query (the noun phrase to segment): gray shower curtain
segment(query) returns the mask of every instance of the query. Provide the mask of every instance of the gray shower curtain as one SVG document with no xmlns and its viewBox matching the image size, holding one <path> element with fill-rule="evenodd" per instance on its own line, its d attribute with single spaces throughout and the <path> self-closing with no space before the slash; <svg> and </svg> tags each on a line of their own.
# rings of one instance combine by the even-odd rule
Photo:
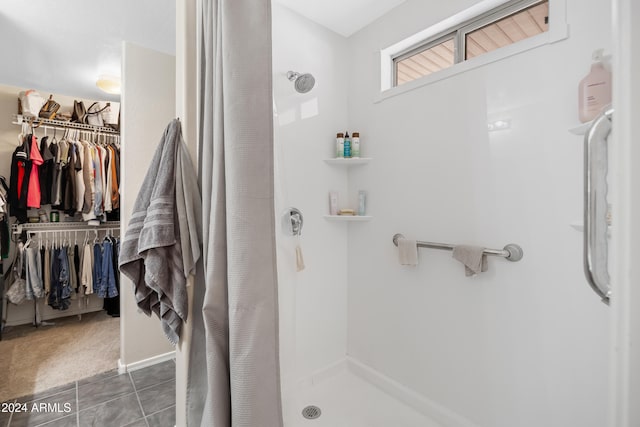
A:
<svg viewBox="0 0 640 427">
<path fill-rule="evenodd" d="M 201 27 L 199 162 L 203 200 L 203 267 L 197 274 L 194 290 L 191 346 L 188 371 L 187 412 L 189 426 L 224 427 L 278 427 L 283 425 L 281 403 L 278 343 L 277 284 L 273 187 L 273 129 L 271 41 L 271 0 L 201 0 Z"/>
</svg>

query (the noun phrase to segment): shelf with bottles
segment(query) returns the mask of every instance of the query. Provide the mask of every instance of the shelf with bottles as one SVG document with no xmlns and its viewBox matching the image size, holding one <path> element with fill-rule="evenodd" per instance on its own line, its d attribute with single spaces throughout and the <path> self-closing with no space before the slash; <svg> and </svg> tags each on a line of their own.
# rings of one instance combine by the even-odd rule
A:
<svg viewBox="0 0 640 427">
<path fill-rule="evenodd" d="M 331 165 L 347 166 L 351 166 L 368 164 L 372 159 L 367 157 L 350 158 L 346 158 L 340 157 L 341 158 L 336 158 L 324 159 L 324 162 Z"/>
<path fill-rule="evenodd" d="M 357 208 L 355 209 L 349 207 L 340 209 L 339 204 L 340 197 L 338 191 L 329 191 L 329 214 L 324 216 L 326 220 L 335 221 L 359 222 L 372 220 L 371 216 L 367 214 L 367 190 L 360 190 L 358 193 L 358 198 L 356 204 Z"/>
</svg>

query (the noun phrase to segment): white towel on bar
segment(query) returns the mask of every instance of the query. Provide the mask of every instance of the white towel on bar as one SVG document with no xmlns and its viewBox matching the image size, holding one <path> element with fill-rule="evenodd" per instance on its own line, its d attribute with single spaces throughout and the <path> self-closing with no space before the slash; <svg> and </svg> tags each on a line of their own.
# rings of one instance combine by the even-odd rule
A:
<svg viewBox="0 0 640 427">
<path fill-rule="evenodd" d="M 416 240 L 412 240 L 401 238 L 398 241 L 399 261 L 401 265 L 412 266 L 416 266 L 418 263 L 418 259 L 417 244 Z"/>
<path fill-rule="evenodd" d="M 487 271 L 488 267 L 487 258 L 484 252 L 485 248 L 477 246 L 461 245 L 456 245 L 453 250 L 453 258 L 461 262 L 465 267 L 465 276 L 473 276 L 481 272 Z"/>
</svg>

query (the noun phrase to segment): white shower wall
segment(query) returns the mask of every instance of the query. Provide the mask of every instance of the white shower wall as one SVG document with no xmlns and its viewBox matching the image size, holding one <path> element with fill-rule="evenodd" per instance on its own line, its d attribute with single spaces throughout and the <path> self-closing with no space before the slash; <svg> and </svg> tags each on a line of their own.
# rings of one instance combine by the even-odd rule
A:
<svg viewBox="0 0 640 427">
<path fill-rule="evenodd" d="M 611 52 L 611 2 L 603 0 L 567 0 L 567 16 L 570 32 L 569 39 L 521 53 L 374 104 L 379 82 L 378 51 L 475 3 L 470 1 L 429 2 L 410 0 L 349 39 L 349 128 L 361 132 L 362 152 L 374 158 L 370 165 L 351 172 L 348 191 L 368 190 L 372 222 L 352 225 L 348 231 L 348 355 L 483 427 L 600 427 L 606 424 L 608 377 L 609 310 L 589 288 L 582 274 L 582 234 L 568 226 L 582 216 L 582 139 L 566 131 L 577 124 L 577 84 L 589 70 L 591 52 L 600 46 Z M 512 242 L 523 246 L 525 258 L 517 263 L 491 258 L 488 271 L 477 278 L 465 278 L 462 266 L 451 258 L 451 252 L 420 249 L 418 268 L 399 267 L 391 236 L 399 232 L 419 240 L 473 244 L 496 248 Z M 510 119 L 510 130 L 487 133 L 487 122 Z"/>
<path fill-rule="evenodd" d="M 347 128 L 347 46 L 344 38 L 306 19 L 284 7 L 273 3 L 273 33 L 275 180 L 280 317 L 281 367 L 285 390 L 295 381 L 344 359 L 346 353 L 347 267 L 347 231 L 344 224 L 329 223 L 321 217 L 328 209 L 328 192 L 334 189 L 345 194 L 347 188 L 346 171 L 329 168 L 321 159 L 332 156 L 335 133 Z M 289 207 L 297 207 L 304 214 L 304 226 L 300 242 L 306 266 L 303 272 L 295 272 L 295 252 L 296 238 L 285 236 L 280 225 L 280 216 Z M 285 74 L 290 70 L 313 73 L 317 83 L 312 91 L 306 94 L 297 93 Z"/>
</svg>

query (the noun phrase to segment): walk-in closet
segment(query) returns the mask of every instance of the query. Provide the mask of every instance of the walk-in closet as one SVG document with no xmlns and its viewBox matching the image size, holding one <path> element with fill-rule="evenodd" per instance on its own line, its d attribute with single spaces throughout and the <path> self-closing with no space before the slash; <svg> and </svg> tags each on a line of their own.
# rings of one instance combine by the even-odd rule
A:
<svg viewBox="0 0 640 427">
<path fill-rule="evenodd" d="M 138 307 L 132 281 L 118 271 L 119 251 L 139 190 L 167 124 L 182 114 L 176 111 L 176 4 L 172 1 L 143 0 L 134 2 L 115 1 L 107 4 L 73 0 L 62 7 L 51 2 L 10 0 L 0 5 L 0 37 L 5 40 L 0 78 L 0 182 L 0 401 L 51 405 L 48 412 L 0 412 L 0 426 L 81 425 L 127 425 L 138 420 L 147 425 L 175 426 L 175 346 L 166 338 L 158 316 L 146 316 Z M 195 148 L 195 135 L 184 135 Z M 157 398 L 161 387 L 164 399 Z"/>
<path fill-rule="evenodd" d="M 0 133 L 2 140 L 0 160 L 0 199 L 2 220 L 0 226 L 2 269 L 0 317 L 0 365 L 5 373 L 0 385 L 0 402 L 72 382 L 84 377 L 115 369 L 120 351 L 120 284 L 117 261 L 120 231 L 120 155 L 119 102 L 86 99 L 9 86 L 0 86 Z"/>
</svg>

